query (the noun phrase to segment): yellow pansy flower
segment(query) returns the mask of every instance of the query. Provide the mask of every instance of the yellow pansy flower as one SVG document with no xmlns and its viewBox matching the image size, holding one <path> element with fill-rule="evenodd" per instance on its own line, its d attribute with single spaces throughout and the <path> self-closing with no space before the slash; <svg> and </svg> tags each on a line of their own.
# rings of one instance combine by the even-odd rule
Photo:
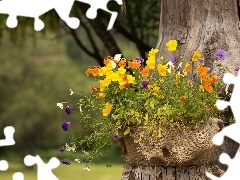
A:
<svg viewBox="0 0 240 180">
<path fill-rule="evenodd" d="M 158 94 L 160 92 L 160 88 L 156 86 L 153 87 L 153 92 Z"/>
<path fill-rule="evenodd" d="M 120 74 L 125 74 L 126 70 L 124 67 L 120 67 L 120 69 L 119 67 L 117 72 Z"/>
<path fill-rule="evenodd" d="M 111 83 L 111 79 L 109 79 L 105 78 L 102 82 L 102 85 L 106 87 Z"/>
<path fill-rule="evenodd" d="M 176 84 L 177 86 L 180 82 L 180 79 L 182 75 L 179 73 L 177 74 L 176 75 Z"/>
<path fill-rule="evenodd" d="M 148 57 L 148 60 L 146 62 L 148 68 L 150 69 L 154 69 L 155 67 L 155 58 L 153 57 Z"/>
<path fill-rule="evenodd" d="M 107 102 L 105 105 L 104 109 L 102 110 L 103 116 L 108 116 L 112 109 L 112 107 L 113 105 Z"/>
<path fill-rule="evenodd" d="M 186 72 L 190 72 L 190 64 L 187 62 L 184 67 L 183 71 Z"/>
<path fill-rule="evenodd" d="M 192 58 L 192 61 L 197 62 L 195 61 L 199 61 L 197 60 L 201 57 L 201 53 L 198 51 L 194 51 Z"/>
<path fill-rule="evenodd" d="M 204 88 L 201 84 L 199 87 L 199 91 L 200 91 L 204 92 Z"/>
<path fill-rule="evenodd" d="M 119 89 L 121 90 L 125 88 L 125 86 L 123 85 L 119 85 Z"/>
<path fill-rule="evenodd" d="M 119 85 L 121 85 L 122 86 L 126 84 L 128 82 L 123 79 L 125 78 L 120 78 L 118 79 Z"/>
<path fill-rule="evenodd" d="M 118 127 L 119 125 L 120 127 L 121 121 L 118 120 L 116 124 Z"/>
<path fill-rule="evenodd" d="M 167 42 L 166 45 L 167 48 L 169 52 L 172 52 L 176 50 L 177 46 L 177 41 L 175 40 L 171 40 Z"/>
<path fill-rule="evenodd" d="M 134 83 L 135 79 L 136 78 L 131 75 L 127 75 L 128 84 L 129 83 Z"/>
<path fill-rule="evenodd" d="M 118 73 L 115 72 L 111 74 L 111 80 L 114 81 L 118 81 L 119 79 L 120 78 Z"/>
<path fill-rule="evenodd" d="M 102 67 L 99 71 L 98 75 L 101 76 L 106 75 L 106 73 L 110 70 L 106 67 Z"/>
<path fill-rule="evenodd" d="M 161 76 L 166 76 L 167 69 L 167 65 L 158 64 L 157 66 L 158 72 Z"/>
<path fill-rule="evenodd" d="M 155 57 L 156 54 L 159 50 L 157 48 L 153 49 L 152 47 L 151 51 L 149 51 L 148 55 L 154 57 Z"/>
<path fill-rule="evenodd" d="M 99 93 L 98 96 L 99 100 L 100 99 L 105 97 L 105 94 L 103 93 Z"/>
</svg>

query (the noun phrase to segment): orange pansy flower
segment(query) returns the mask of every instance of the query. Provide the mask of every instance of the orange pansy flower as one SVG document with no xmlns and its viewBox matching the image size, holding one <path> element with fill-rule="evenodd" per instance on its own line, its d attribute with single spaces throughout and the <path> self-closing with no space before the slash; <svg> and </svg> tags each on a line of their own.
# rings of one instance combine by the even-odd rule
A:
<svg viewBox="0 0 240 180">
<path fill-rule="evenodd" d="M 104 64 L 105 66 L 111 61 L 109 60 L 113 60 L 113 57 L 109 56 L 107 56 L 104 60 Z"/>
<path fill-rule="evenodd" d="M 148 67 L 145 67 L 140 69 L 140 74 L 141 72 L 142 76 L 149 76 L 150 72 Z"/>
<path fill-rule="evenodd" d="M 98 76 L 98 75 L 100 69 L 100 67 L 96 66 L 94 66 L 91 70 L 92 75 L 94 76 Z"/>
<path fill-rule="evenodd" d="M 180 100 L 182 103 L 185 99 L 186 101 L 186 96 L 182 96 L 181 95 Z"/>
<path fill-rule="evenodd" d="M 85 72 L 86 76 L 89 76 L 90 75 L 92 70 L 91 69 L 89 66 L 88 68 Z"/>
<path fill-rule="evenodd" d="M 141 62 L 138 60 L 134 60 L 130 59 L 128 63 L 128 66 L 133 69 L 135 68 L 136 69 L 140 67 L 141 66 Z"/>
<path fill-rule="evenodd" d="M 127 66 L 126 65 L 126 59 L 125 58 L 121 58 L 121 59 L 118 64 L 118 66 L 123 67 Z"/>
<path fill-rule="evenodd" d="M 212 86 L 207 84 L 208 85 L 204 85 L 204 89 L 210 93 L 213 91 L 213 87 Z"/>
<path fill-rule="evenodd" d="M 218 76 L 216 75 L 212 75 L 211 78 L 213 84 L 215 84 L 217 82 Z"/>
<path fill-rule="evenodd" d="M 207 74 L 208 70 L 207 68 L 199 65 L 200 66 L 196 66 L 198 67 L 196 68 L 198 73 L 203 74 Z"/>
</svg>

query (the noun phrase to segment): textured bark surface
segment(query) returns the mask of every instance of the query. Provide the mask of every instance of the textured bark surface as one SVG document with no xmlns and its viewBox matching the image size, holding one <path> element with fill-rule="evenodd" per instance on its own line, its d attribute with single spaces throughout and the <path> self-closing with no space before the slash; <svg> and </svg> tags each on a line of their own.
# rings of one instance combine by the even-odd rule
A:
<svg viewBox="0 0 240 180">
<path fill-rule="evenodd" d="M 126 165 L 125 167 L 124 165 L 124 170 L 122 176 L 122 180 L 208 180 L 210 179 L 206 177 L 205 172 L 206 171 L 207 171 L 219 177 L 220 176 L 222 175 L 223 171 L 222 171 L 216 166 L 207 166 L 209 167 L 201 166 L 180 167 L 168 167 L 156 166 L 134 167 Z"/>
<path fill-rule="evenodd" d="M 216 49 L 220 48 L 228 51 L 227 57 L 222 63 L 230 68 L 233 73 L 235 68 L 240 62 L 240 26 L 239 7 L 238 9 L 239 0 L 184 0 L 180 1 L 172 0 L 162 0 L 161 3 L 159 38 L 157 46 L 160 50 L 159 56 L 163 55 L 169 59 L 171 54 L 167 52 L 165 45 L 166 42 L 171 39 L 177 39 L 179 42 L 179 46 L 177 51 L 177 55 L 183 55 L 183 60 L 186 61 L 190 60 L 192 55 L 193 51 L 198 50 L 202 52 L 207 66 L 211 68 L 214 60 L 216 60 Z"/>
</svg>

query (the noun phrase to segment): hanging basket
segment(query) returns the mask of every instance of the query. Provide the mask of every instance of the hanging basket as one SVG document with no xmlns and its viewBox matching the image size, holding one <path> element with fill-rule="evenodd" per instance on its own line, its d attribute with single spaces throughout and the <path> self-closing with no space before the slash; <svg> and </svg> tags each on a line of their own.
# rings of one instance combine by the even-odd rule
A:
<svg viewBox="0 0 240 180">
<path fill-rule="evenodd" d="M 165 137 L 164 135 L 160 138 L 153 138 L 151 142 L 152 144 L 146 143 L 139 143 L 138 141 L 140 138 L 145 136 L 144 132 L 141 127 L 136 127 L 138 126 L 131 127 L 131 135 L 123 136 L 118 142 L 123 150 L 123 159 L 128 165 L 133 166 L 184 166 L 207 165 L 215 162 L 218 158 L 220 152 L 220 148 L 212 143 L 213 136 L 223 128 L 223 124 L 222 120 L 218 119 L 210 119 L 207 123 L 194 129 L 195 130 L 181 132 L 177 133 L 177 134 Z"/>
</svg>

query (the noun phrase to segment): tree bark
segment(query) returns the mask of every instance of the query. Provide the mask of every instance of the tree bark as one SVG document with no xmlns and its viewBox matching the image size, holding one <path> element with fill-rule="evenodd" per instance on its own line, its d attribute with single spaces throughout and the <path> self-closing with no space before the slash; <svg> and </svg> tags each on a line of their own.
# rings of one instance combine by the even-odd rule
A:
<svg viewBox="0 0 240 180">
<path fill-rule="evenodd" d="M 157 56 L 157 62 L 162 54 L 165 58 L 170 60 L 172 54 L 168 52 L 165 45 L 167 41 L 174 39 L 178 40 L 178 50 L 174 54 L 178 56 L 183 56 L 183 62 L 191 60 L 192 54 L 195 50 L 202 52 L 207 67 L 213 68 L 213 63 L 216 59 L 216 49 L 225 49 L 228 53 L 222 64 L 228 67 L 231 73 L 236 74 L 234 68 L 240 64 L 240 19 L 239 0 L 184 0 L 180 1 L 172 0 L 161 0 L 160 24 L 159 29 L 159 39 L 157 45 L 159 52 Z M 122 176 L 122 180 L 171 180 L 208 179 L 205 174 L 205 170 L 219 177 L 222 175 L 227 168 L 218 161 L 218 154 L 216 158 L 215 164 L 203 166 L 168 167 L 156 166 L 139 166 L 135 167 L 127 165 L 124 168 Z M 228 138 L 226 138 L 224 143 L 221 147 L 221 152 L 225 152 L 233 158 L 239 146 L 239 144 Z"/>
<path fill-rule="evenodd" d="M 185 167 L 187 166 L 181 167 L 170 167 L 152 166 L 148 166 L 142 167 L 144 166 L 138 166 L 134 167 L 126 165 L 122 174 L 122 180 L 192 180 L 196 179 L 201 180 L 206 180 L 205 171 L 211 172 L 211 173 L 217 175 L 215 176 L 220 176 L 223 172 L 219 173 L 218 168 L 217 166 L 207 166 L 209 167 L 203 166 L 195 166 Z"/>
<path fill-rule="evenodd" d="M 221 64 L 228 66 L 231 72 L 235 74 L 234 70 L 237 65 L 240 64 L 240 55 L 239 51 L 240 47 L 240 28 L 239 5 L 239 0 L 184 0 L 180 1 L 170 0 L 162 0 L 161 3 L 160 24 L 159 29 L 159 39 L 157 45 L 160 51 L 157 58 L 163 55 L 169 60 L 171 55 L 166 48 L 165 43 L 171 39 L 175 39 L 178 40 L 178 49 L 176 53 L 178 56 L 182 55 L 184 61 L 192 60 L 191 59 L 193 51 L 198 50 L 203 53 L 203 57 L 205 58 L 205 65 L 211 68 L 213 63 L 216 58 L 216 49 L 220 48 L 228 51 L 227 57 L 225 59 Z"/>
</svg>

